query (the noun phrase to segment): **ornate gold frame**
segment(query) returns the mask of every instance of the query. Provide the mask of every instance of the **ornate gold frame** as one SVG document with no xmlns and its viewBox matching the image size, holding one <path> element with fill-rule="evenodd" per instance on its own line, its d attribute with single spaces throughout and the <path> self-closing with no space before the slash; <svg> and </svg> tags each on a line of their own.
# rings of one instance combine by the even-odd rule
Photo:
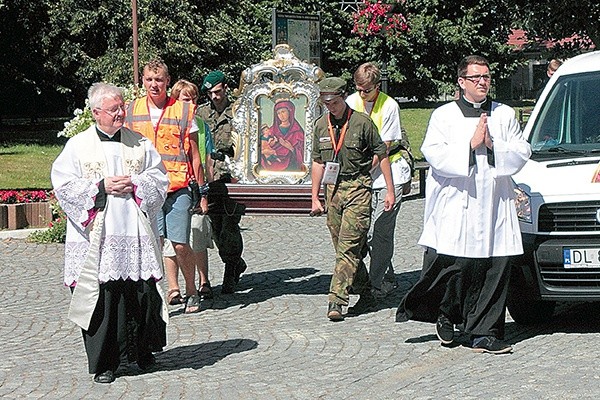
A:
<svg viewBox="0 0 600 400">
<path fill-rule="evenodd" d="M 310 174 L 313 126 L 315 121 L 322 112 L 318 103 L 319 91 L 317 83 L 325 75 L 318 66 L 299 60 L 288 45 L 282 44 L 275 47 L 272 59 L 251 66 L 242 73 L 239 87 L 233 91 L 237 98 L 233 107 L 233 129 L 238 132 L 236 158 L 231 161 L 233 174 L 239 183 L 252 184 L 301 184 L 310 183 Z M 285 99 L 295 105 L 295 118 L 304 131 L 302 162 L 289 170 L 271 170 L 262 162 L 261 143 L 261 127 L 274 121 L 274 104 Z"/>
</svg>

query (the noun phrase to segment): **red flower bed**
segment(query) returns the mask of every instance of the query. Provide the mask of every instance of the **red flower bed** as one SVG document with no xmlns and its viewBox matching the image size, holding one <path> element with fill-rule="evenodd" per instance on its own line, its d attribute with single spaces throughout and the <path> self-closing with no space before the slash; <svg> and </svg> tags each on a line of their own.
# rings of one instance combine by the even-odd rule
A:
<svg viewBox="0 0 600 400">
<path fill-rule="evenodd" d="M 0 204 L 7 204 L 28 203 L 43 202 L 49 200 L 51 196 L 49 190 L 0 190 Z"/>
</svg>

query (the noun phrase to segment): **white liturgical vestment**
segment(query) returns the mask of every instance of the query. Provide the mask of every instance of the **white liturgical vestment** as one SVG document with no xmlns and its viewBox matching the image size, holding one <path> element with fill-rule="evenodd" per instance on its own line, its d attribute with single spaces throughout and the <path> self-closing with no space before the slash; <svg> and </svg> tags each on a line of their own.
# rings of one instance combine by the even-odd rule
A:
<svg viewBox="0 0 600 400">
<path fill-rule="evenodd" d="M 56 197 L 68 217 L 67 233 L 65 247 L 65 260 L 64 283 L 69 286 L 78 286 L 75 290 L 71 304 L 70 318 L 86 330 L 97 299 L 98 284 L 114 280 L 161 280 L 164 276 L 156 226 L 156 214 L 161 208 L 167 193 L 168 179 L 160 156 L 150 141 L 138 134 L 125 128 L 120 129 L 120 141 L 100 141 L 95 125 L 70 139 L 52 166 L 51 178 Z M 129 175 L 134 186 L 134 192 L 120 196 L 106 195 L 105 210 L 95 210 L 95 196 L 99 193 L 98 184 L 105 177 Z M 79 295 L 85 295 L 83 302 Z"/>
<path fill-rule="evenodd" d="M 439 254 L 471 258 L 484 258 L 517 255 L 523 252 L 519 225 L 514 202 L 514 184 L 511 177 L 523 167 L 531 154 L 530 146 L 524 139 L 513 108 L 493 101 L 488 112 L 488 128 L 493 141 L 493 151 L 482 146 L 472 152 L 470 142 L 479 121 L 479 114 L 464 112 L 464 106 L 455 101 L 439 107 L 432 114 L 421 150 L 431 167 L 426 182 L 426 200 L 423 231 L 419 241 L 420 245 L 436 249 Z"/>
</svg>

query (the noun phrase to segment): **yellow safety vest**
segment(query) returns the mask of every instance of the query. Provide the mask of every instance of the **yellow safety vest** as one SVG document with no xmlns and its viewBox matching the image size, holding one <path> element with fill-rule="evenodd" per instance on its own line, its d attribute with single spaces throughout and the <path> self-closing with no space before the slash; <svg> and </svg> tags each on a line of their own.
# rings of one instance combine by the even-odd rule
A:
<svg viewBox="0 0 600 400">
<path fill-rule="evenodd" d="M 380 133 L 383 124 L 383 120 L 384 116 L 383 111 L 383 106 L 386 101 L 391 98 L 386 94 L 380 91 L 377 97 L 369 116 L 372 120 Z M 365 113 L 364 100 L 358 95 L 349 97 L 350 103 L 350 107 L 357 111 Z M 397 153 L 390 155 L 389 158 L 390 163 L 394 162 L 402 158 L 401 152 L 397 152 Z M 394 143 L 400 141 L 393 141 L 392 147 Z"/>
<path fill-rule="evenodd" d="M 160 155 L 169 177 L 169 193 L 187 187 L 192 174 L 191 167 L 191 162 L 188 158 L 190 147 L 190 130 L 194 116 L 193 110 L 190 104 L 178 101 L 169 97 L 161 115 L 157 129 L 153 127 L 147 102 L 147 96 L 133 101 L 128 106 L 125 121 L 126 127 L 141 134 L 151 140 Z"/>
</svg>

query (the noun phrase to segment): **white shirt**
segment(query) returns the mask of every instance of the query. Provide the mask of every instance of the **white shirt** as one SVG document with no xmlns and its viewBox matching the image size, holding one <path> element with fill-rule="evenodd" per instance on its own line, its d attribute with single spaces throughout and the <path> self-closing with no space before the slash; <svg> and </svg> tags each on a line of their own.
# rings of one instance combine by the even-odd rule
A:
<svg viewBox="0 0 600 400">
<path fill-rule="evenodd" d="M 149 109 L 150 116 L 153 127 L 156 128 L 157 124 L 158 124 L 163 111 L 163 109 L 151 107 L 148 107 Z M 190 133 L 198 132 L 199 128 L 196 122 L 196 118 L 192 118 L 192 123 L 190 127 Z"/>
<path fill-rule="evenodd" d="M 383 104 L 382 108 L 383 118 L 382 126 L 377 126 L 381 139 L 385 142 L 398 140 L 402 139 L 400 112 L 399 105 L 393 98 L 389 97 Z M 402 184 L 411 180 L 410 167 L 408 163 L 404 158 L 400 159 L 390 164 L 394 185 Z M 364 105 L 365 113 L 369 116 L 375 102 L 364 102 L 357 91 L 347 98 L 347 103 L 352 109 L 357 102 L 362 102 Z M 381 189 L 386 187 L 384 178 L 380 167 L 378 165 L 370 171 L 373 179 L 373 189 Z"/>
</svg>

